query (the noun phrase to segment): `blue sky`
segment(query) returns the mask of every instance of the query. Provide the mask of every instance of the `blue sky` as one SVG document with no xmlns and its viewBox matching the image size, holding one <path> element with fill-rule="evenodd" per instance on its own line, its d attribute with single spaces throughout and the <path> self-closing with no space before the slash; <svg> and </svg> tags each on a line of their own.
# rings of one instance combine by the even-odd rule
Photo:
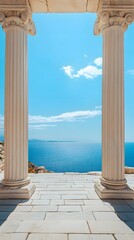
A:
<svg viewBox="0 0 134 240">
<path fill-rule="evenodd" d="M 74 140 L 94 142 L 101 142 L 101 127 L 102 83 L 102 36 L 93 36 L 93 29 L 96 18 L 96 14 L 35 14 L 33 17 L 37 31 L 36 36 L 28 36 L 28 51 L 29 101 L 29 139 L 62 140 Z M 134 24 L 129 27 L 125 35 L 125 68 L 124 72 L 125 76 L 125 141 L 134 141 L 134 54 Z M 4 95 L 4 68 L 5 34 L 0 28 L 0 44 L 1 48 L 0 53 L 0 135 L 3 136 Z"/>
</svg>

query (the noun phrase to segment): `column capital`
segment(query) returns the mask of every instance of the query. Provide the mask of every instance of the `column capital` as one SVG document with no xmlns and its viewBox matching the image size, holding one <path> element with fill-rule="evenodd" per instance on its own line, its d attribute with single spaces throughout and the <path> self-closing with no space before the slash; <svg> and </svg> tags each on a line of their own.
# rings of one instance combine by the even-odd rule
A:
<svg viewBox="0 0 134 240">
<path fill-rule="evenodd" d="M 99 35 L 101 33 L 106 29 L 110 27 L 114 27 L 117 26 L 121 27 L 122 30 L 125 31 L 127 30 L 129 24 L 131 24 L 134 20 L 134 12 L 116 11 L 100 11 L 102 12 L 98 12 L 98 17 L 95 23 L 94 28 L 94 33 L 95 35 Z"/>
<path fill-rule="evenodd" d="M 0 12 L 0 23 L 5 32 L 6 32 L 10 29 L 13 29 L 20 28 L 27 33 L 33 35 L 35 35 L 36 31 L 34 23 L 32 20 L 32 13 L 30 8 L 31 7 L 27 5 L 25 9 L 13 10 L 1 9 Z"/>
</svg>

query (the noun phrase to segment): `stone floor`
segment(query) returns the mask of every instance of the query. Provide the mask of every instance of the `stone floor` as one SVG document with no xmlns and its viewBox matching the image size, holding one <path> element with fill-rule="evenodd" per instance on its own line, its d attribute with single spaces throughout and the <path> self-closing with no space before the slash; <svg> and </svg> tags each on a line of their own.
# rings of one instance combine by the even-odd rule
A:
<svg viewBox="0 0 134 240">
<path fill-rule="evenodd" d="M 30 200 L 0 200 L 0 240 L 116 240 L 134 240 L 134 200 L 106 200 L 104 201 L 100 200 L 94 190 L 94 182 L 100 177 L 98 176 L 82 174 L 67 174 L 30 174 L 32 181 L 36 186 L 36 191 L 33 195 Z M 134 185 L 134 175 L 128 175 L 127 178 L 131 186 Z M 0 178 L 2 178 L 2 174 L 0 174 Z"/>
</svg>

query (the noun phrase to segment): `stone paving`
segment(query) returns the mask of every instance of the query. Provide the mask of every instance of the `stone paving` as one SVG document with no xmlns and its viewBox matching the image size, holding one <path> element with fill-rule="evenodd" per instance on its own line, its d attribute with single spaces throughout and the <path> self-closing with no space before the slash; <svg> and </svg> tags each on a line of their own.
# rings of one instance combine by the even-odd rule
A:
<svg viewBox="0 0 134 240">
<path fill-rule="evenodd" d="M 15 199 L 9 200 L 0 200 L 0 240 L 116 240 L 134 240 L 134 200 L 106 200 L 104 201 L 100 200 L 94 190 L 94 182 L 100 177 L 95 175 L 77 174 L 58 174 L 55 173 L 51 174 L 30 174 L 32 181 L 36 186 L 36 191 L 33 195 L 30 200 L 19 200 Z M 127 178 L 130 185 L 134 185 L 134 175 L 128 175 Z M 2 178 L 2 174 L 0 174 L 0 178 Z"/>
</svg>

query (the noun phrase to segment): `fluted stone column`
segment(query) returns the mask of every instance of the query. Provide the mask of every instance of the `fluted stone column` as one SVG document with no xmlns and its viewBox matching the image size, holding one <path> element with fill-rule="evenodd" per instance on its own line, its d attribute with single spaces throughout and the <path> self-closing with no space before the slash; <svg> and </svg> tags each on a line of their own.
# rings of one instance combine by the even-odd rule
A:
<svg viewBox="0 0 134 240">
<path fill-rule="evenodd" d="M 99 182 L 96 183 L 95 186 L 96 191 L 101 198 L 120 198 L 129 199 L 134 198 L 134 194 L 133 190 L 128 187 L 127 182 L 125 178 L 124 163 L 124 32 L 129 24 L 133 21 L 133 14 L 126 14 L 121 16 L 116 13 L 105 12 L 101 12 L 95 26 L 95 33 L 102 32 L 103 38 L 103 80 L 102 87 L 103 91 L 102 98 L 102 176 Z"/>
<path fill-rule="evenodd" d="M 5 96 L 5 167 L 3 184 L 9 186 L 15 186 L 26 185 L 30 183 L 30 179 L 28 179 L 28 91 L 27 86 L 28 88 L 27 69 L 27 35 L 25 31 L 21 28 L 9 28 L 6 33 L 6 73 Z"/>
<path fill-rule="evenodd" d="M 30 178 L 28 178 L 28 82 L 27 49 L 27 33 L 32 33 L 33 35 L 35 30 L 33 24 L 29 16 L 28 12 L 20 12 L 18 13 L 14 12 L 5 13 L 0 13 L 0 19 L 2 23 L 2 26 L 6 33 L 6 72 L 5 95 L 5 157 L 4 178 L 1 183 L 5 186 L 0 189 L 0 198 L 29 198 L 35 189 L 34 185 L 30 184 Z M 14 14 L 11 17 L 10 14 Z M 7 186 L 9 187 L 7 190 Z"/>
<path fill-rule="evenodd" d="M 124 174 L 124 36 L 124 32 L 120 26 L 115 26 L 104 29 L 103 34 L 103 63 L 104 61 L 103 70 L 103 92 L 102 107 L 103 105 L 102 112 L 103 112 L 102 119 L 102 144 L 103 142 L 102 157 L 103 160 L 102 165 L 102 176 L 101 183 L 105 186 L 112 189 L 118 189 L 126 188 L 126 182 Z"/>
</svg>

